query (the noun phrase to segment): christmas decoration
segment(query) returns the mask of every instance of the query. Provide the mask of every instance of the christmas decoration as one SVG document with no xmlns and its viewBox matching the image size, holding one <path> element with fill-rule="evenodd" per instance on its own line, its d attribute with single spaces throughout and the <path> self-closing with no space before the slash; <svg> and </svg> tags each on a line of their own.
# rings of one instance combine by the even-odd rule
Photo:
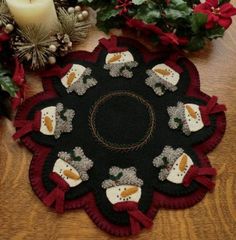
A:
<svg viewBox="0 0 236 240">
<path fill-rule="evenodd" d="M 77 5 L 77 1 L 55 1 L 56 8 L 58 21 L 55 25 L 52 30 L 48 31 L 43 25 L 39 24 L 20 26 L 15 22 L 10 10 L 18 11 L 14 7 L 14 2 L 11 3 L 11 8 L 9 9 L 6 0 L 0 0 L 0 92 L 1 102 L 11 102 L 13 108 L 16 108 L 20 104 L 24 94 L 25 83 L 24 78 L 24 69 L 35 70 L 40 70 L 44 68 L 49 64 L 53 65 L 57 62 L 57 58 L 62 57 L 69 53 L 74 45 L 82 42 L 87 37 L 89 29 L 91 25 L 89 17 L 89 12 L 85 9 Z M 0 108 L 6 109 L 6 104 Z M 3 101 L 3 97 L 7 101 Z M 29 22 L 31 20 L 25 19 Z M 55 11 L 53 4 L 52 7 Z M 15 69 L 11 66 L 15 66 Z"/>
<path fill-rule="evenodd" d="M 211 40 L 223 36 L 225 31 L 230 25 L 232 21 L 231 17 L 236 15 L 236 9 L 229 2 L 229 0 L 208 0 L 204 1 L 196 0 L 140 0 L 110 0 L 106 1 L 92 0 L 79 0 L 78 2 L 91 7 L 98 11 L 97 16 L 97 26 L 104 31 L 108 31 L 112 28 L 124 28 L 128 27 L 136 30 L 139 32 L 149 35 L 155 44 L 159 43 L 172 45 L 180 47 L 189 51 L 195 51 L 203 48 L 207 40 Z"/>
<path fill-rule="evenodd" d="M 216 171 L 211 165 L 206 154 L 215 148 L 223 137 L 226 125 L 225 106 L 217 103 L 217 97 L 211 97 L 200 91 L 200 78 L 195 66 L 179 51 L 174 51 L 167 46 L 163 46 L 160 51 L 150 52 L 141 44 L 133 40 L 125 38 L 117 38 L 113 36 L 109 39 L 102 39 L 93 52 L 76 52 L 65 57 L 60 63 L 55 65 L 49 70 L 41 73 L 44 91 L 30 98 L 21 106 L 14 123 L 16 128 L 15 139 L 20 138 L 23 143 L 33 154 L 29 175 L 32 188 L 43 204 L 59 213 L 69 210 L 84 208 L 96 225 L 107 232 L 120 237 L 137 234 L 144 228 L 150 229 L 153 225 L 153 219 L 160 208 L 179 209 L 190 207 L 201 201 L 208 191 L 213 191 L 215 185 L 214 178 Z M 113 67 L 106 68 L 107 64 L 114 65 L 117 74 L 112 74 Z M 132 68 L 126 63 L 137 63 Z M 130 73 L 124 74 L 125 69 Z"/>
</svg>

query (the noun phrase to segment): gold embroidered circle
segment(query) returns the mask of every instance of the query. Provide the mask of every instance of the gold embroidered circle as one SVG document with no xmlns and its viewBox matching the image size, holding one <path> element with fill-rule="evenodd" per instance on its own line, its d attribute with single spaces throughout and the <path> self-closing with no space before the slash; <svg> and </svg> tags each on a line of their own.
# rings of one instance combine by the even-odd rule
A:
<svg viewBox="0 0 236 240">
<path fill-rule="evenodd" d="M 150 139 L 151 138 L 156 126 L 156 120 L 154 111 L 152 107 L 149 102 L 142 97 L 138 95 L 135 93 L 127 91 L 115 91 L 104 96 L 97 100 L 90 110 L 90 113 L 88 121 L 89 121 L 89 126 L 92 133 L 96 140 L 104 146 L 109 149 L 115 151 L 130 151 L 137 150 L 141 148 L 146 144 L 147 144 Z M 97 128 L 96 123 L 96 116 L 102 106 L 109 101 L 109 100 L 114 97 L 130 97 L 137 101 L 140 104 L 144 105 L 147 111 L 148 115 L 148 126 L 145 132 L 145 133 L 141 139 L 133 143 L 129 144 L 125 144 L 115 143 L 108 140 L 102 136 Z"/>
</svg>

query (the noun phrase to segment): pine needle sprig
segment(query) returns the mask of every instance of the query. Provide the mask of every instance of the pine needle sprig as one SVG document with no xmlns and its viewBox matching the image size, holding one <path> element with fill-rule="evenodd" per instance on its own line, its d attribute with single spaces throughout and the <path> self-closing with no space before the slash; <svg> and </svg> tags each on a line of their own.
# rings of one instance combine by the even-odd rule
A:
<svg viewBox="0 0 236 240">
<path fill-rule="evenodd" d="M 16 56 L 18 57 L 20 61 L 25 61 L 23 60 L 31 61 L 31 69 L 35 70 L 36 69 L 43 68 L 48 62 L 48 58 L 53 55 L 49 48 L 50 45 L 56 45 L 57 43 L 55 37 L 52 37 L 49 33 L 45 33 L 43 26 L 38 26 L 32 25 L 18 30 L 17 35 L 14 40 L 12 44 L 13 47 L 15 51 Z"/>
<path fill-rule="evenodd" d="M 78 17 L 76 14 L 72 13 L 73 14 L 67 12 L 67 10 L 63 8 L 59 8 L 58 11 L 58 16 L 60 23 L 58 26 L 58 32 L 65 34 L 67 34 L 72 42 L 79 43 L 86 39 L 88 35 L 89 29 L 91 26 L 91 24 L 87 21 L 79 21 Z"/>
<path fill-rule="evenodd" d="M 12 17 L 11 15 L 8 7 L 5 0 L 0 0 L 0 26 L 2 25 L 6 25 L 10 22 L 12 21 Z"/>
</svg>

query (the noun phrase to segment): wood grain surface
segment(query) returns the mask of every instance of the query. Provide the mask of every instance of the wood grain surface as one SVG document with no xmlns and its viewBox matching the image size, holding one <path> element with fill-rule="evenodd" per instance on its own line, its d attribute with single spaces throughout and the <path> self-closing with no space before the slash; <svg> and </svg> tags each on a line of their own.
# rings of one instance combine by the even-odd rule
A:
<svg viewBox="0 0 236 240">
<path fill-rule="evenodd" d="M 160 210 L 155 219 L 152 230 L 145 230 L 138 236 L 130 237 L 121 239 L 150 240 L 214 240 L 218 239 L 231 240 L 236 239 L 236 121 L 236 21 L 223 39 L 219 39 L 208 45 L 203 51 L 188 56 L 196 65 L 200 73 L 202 90 L 210 95 L 215 95 L 219 97 L 219 101 L 227 105 L 227 130 L 225 136 L 220 144 L 209 156 L 211 163 L 218 171 L 215 191 L 208 194 L 200 203 L 189 209 L 183 210 Z M 0 120 L 0 240 L 69 240 L 95 240 L 119 239 L 109 235 L 97 228 L 83 210 L 71 211 L 59 216 L 43 205 L 31 190 L 28 175 L 28 170 L 32 155 L 28 152 L 24 146 L 13 141 L 11 135 L 15 132 L 10 120 Z M 41 90 L 40 78 L 29 74 L 27 78 L 28 86 L 28 98 Z M 91 50 L 96 46 L 98 40 L 103 34 L 95 29 L 91 33 L 88 41 L 79 48 Z"/>
</svg>

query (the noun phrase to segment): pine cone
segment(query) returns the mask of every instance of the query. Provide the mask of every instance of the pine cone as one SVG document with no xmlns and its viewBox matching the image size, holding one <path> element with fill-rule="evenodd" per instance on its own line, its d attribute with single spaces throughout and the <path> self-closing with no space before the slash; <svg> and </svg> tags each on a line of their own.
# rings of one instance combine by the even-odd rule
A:
<svg viewBox="0 0 236 240">
<path fill-rule="evenodd" d="M 59 46 L 58 49 L 59 55 L 61 56 L 65 56 L 72 48 L 72 43 L 70 39 L 69 35 L 60 33 L 57 33 L 56 36 L 57 41 Z"/>
</svg>

